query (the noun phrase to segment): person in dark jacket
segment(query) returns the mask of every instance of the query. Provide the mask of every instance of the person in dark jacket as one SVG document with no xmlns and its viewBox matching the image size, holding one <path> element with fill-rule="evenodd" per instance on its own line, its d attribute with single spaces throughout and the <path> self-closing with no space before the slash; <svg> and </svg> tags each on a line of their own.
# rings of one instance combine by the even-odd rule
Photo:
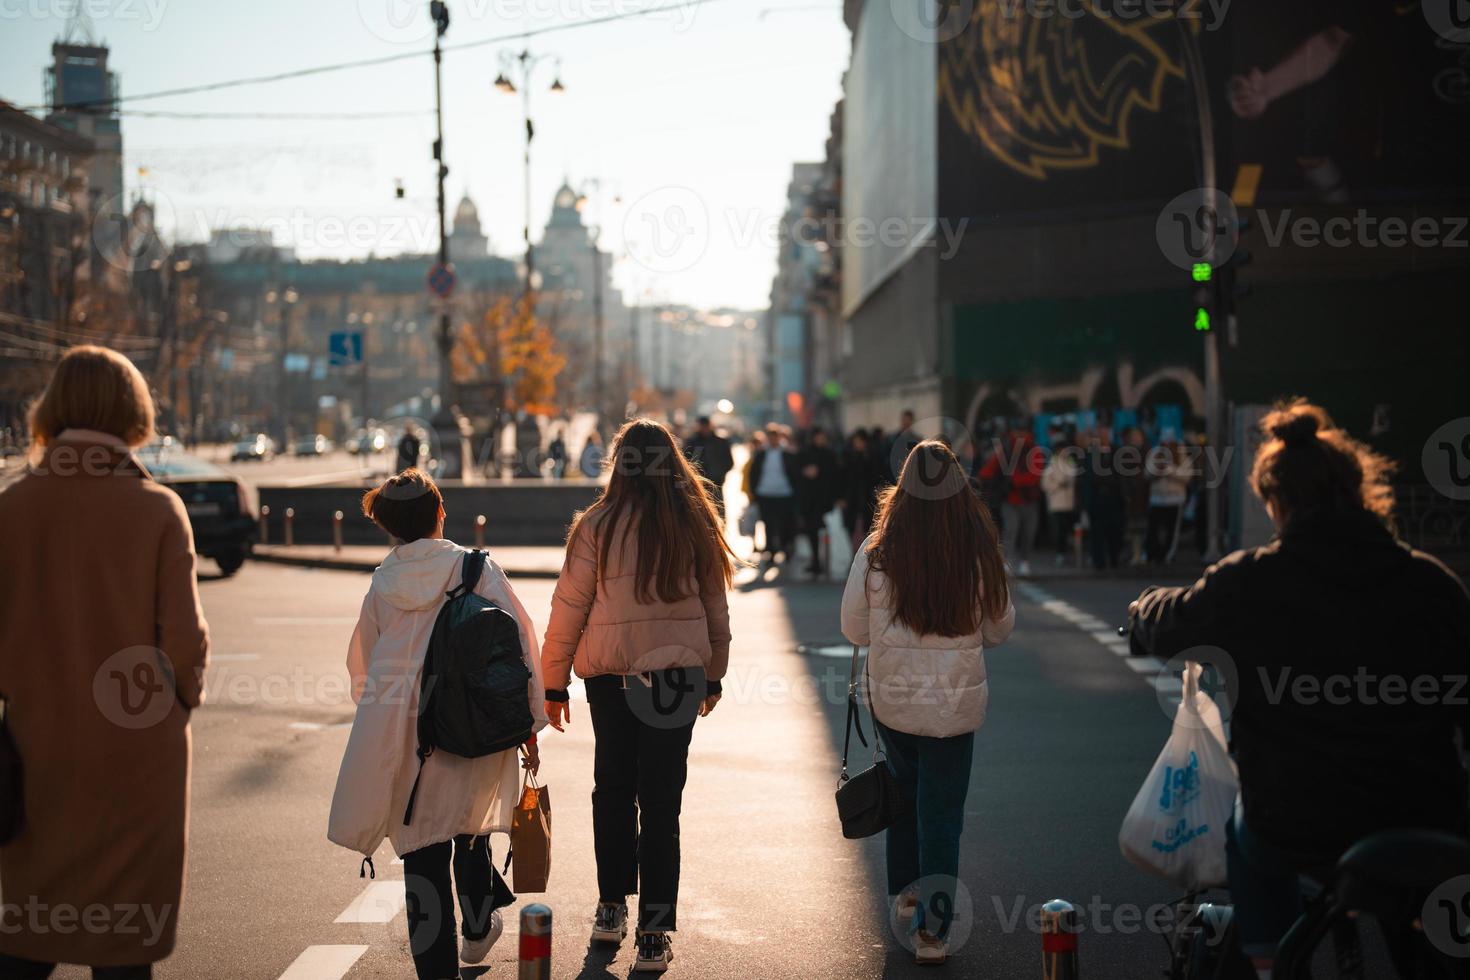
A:
<svg viewBox="0 0 1470 980">
<path fill-rule="evenodd" d="M 825 574 L 825 565 L 820 544 L 821 532 L 825 524 L 825 517 L 833 508 L 841 495 L 841 464 L 836 452 L 830 447 L 826 431 L 816 427 L 809 433 L 806 446 L 798 453 L 799 476 L 798 501 L 802 529 L 808 540 L 812 556 L 806 572 L 814 576 Z"/>
<path fill-rule="evenodd" d="M 406 425 L 397 446 L 397 470 L 401 472 L 418 466 L 421 452 L 421 441 L 417 431 L 410 425 Z"/>
<path fill-rule="evenodd" d="M 1467 831 L 1467 776 L 1454 739 L 1470 722 L 1464 679 L 1470 664 L 1470 592 L 1443 564 L 1398 542 L 1389 524 L 1394 497 L 1386 479 L 1392 465 L 1334 426 L 1323 409 L 1295 400 L 1263 418 L 1264 441 L 1254 463 L 1251 481 L 1279 530 L 1268 546 L 1235 553 L 1211 568 L 1192 587 L 1149 590 L 1129 608 L 1136 642 L 1160 657 L 1225 660 L 1232 752 L 1238 764 L 1241 792 L 1235 820 L 1227 829 L 1228 874 L 1243 946 L 1260 970 L 1269 967 L 1277 944 L 1303 908 L 1298 875 L 1327 868 L 1354 842 L 1379 830 L 1416 827 L 1462 835 Z"/>
<path fill-rule="evenodd" d="M 765 531 L 763 563 L 774 564 L 778 555 L 788 557 L 794 540 L 797 509 L 797 489 L 801 484 L 796 454 L 788 449 L 789 433 L 783 426 L 772 425 L 767 428 L 767 447 L 752 459 L 750 474 L 750 484 Z"/>
<path fill-rule="evenodd" d="M 686 440 L 684 448 L 686 455 L 699 471 L 713 483 L 713 495 L 721 515 L 725 513 L 724 492 L 724 483 L 734 464 L 732 450 L 728 439 L 722 436 L 715 430 L 709 417 L 703 415 L 697 419 L 697 431 Z"/>
<path fill-rule="evenodd" d="M 843 520 L 854 552 L 870 531 L 875 513 L 878 492 L 884 483 L 883 469 L 878 459 L 873 453 L 868 433 L 858 429 L 850 436 L 842 464 L 842 495 L 838 502 L 843 511 Z"/>
<path fill-rule="evenodd" d="M 1110 442 L 1105 433 L 1092 433 L 1079 482 L 1082 507 L 1088 518 L 1090 552 L 1094 568 L 1099 571 L 1117 568 L 1123 544 L 1127 510 L 1127 479 L 1120 475 Z"/>
</svg>

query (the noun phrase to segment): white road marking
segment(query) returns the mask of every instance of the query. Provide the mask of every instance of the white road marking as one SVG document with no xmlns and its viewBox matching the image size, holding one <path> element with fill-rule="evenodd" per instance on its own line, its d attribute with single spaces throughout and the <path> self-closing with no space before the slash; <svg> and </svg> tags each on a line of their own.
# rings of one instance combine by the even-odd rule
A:
<svg viewBox="0 0 1470 980">
<path fill-rule="evenodd" d="M 350 728 L 353 722 L 342 722 L 329 724 L 312 722 L 293 722 L 288 725 L 291 730 L 306 731 L 319 731 L 344 728 Z"/>
<path fill-rule="evenodd" d="M 341 980 L 368 948 L 366 945 L 315 945 L 304 950 L 279 978 L 279 980 Z"/>
<path fill-rule="evenodd" d="M 255 653 L 240 653 L 238 654 L 212 654 L 208 657 L 210 665 L 227 662 L 248 662 L 260 660 L 260 655 Z"/>
<path fill-rule="evenodd" d="M 392 921 L 403 908 L 406 900 L 403 881 L 397 880 L 383 880 L 370 882 L 358 897 L 334 920 L 336 924 L 351 923 L 386 923 Z"/>
</svg>

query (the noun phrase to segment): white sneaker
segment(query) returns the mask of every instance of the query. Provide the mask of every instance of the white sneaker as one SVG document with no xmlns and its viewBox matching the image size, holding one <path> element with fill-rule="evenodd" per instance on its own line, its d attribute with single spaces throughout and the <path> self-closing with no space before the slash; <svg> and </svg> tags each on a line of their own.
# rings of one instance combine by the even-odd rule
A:
<svg viewBox="0 0 1470 980">
<path fill-rule="evenodd" d="M 919 902 L 917 894 L 910 889 L 905 889 L 894 898 L 894 913 L 897 925 L 907 933 L 917 912 Z"/>
<path fill-rule="evenodd" d="M 490 950 L 502 935 L 504 930 L 503 916 L 499 910 L 491 912 L 490 923 L 490 930 L 486 936 L 477 940 L 462 937 L 461 952 L 461 961 L 466 964 L 474 965 L 483 962 Z"/>
<path fill-rule="evenodd" d="M 619 943 L 625 938 L 627 931 L 628 910 L 626 904 L 599 903 L 595 915 L 591 941 Z"/>
<path fill-rule="evenodd" d="M 637 957 L 632 970 L 639 972 L 665 972 L 673 958 L 670 939 L 667 933 L 658 932 L 654 933 L 640 933 L 637 942 Z"/>
<path fill-rule="evenodd" d="M 930 934 L 926 930 L 920 929 L 915 934 L 915 962 L 919 965 L 936 965 L 943 964 L 947 958 L 947 945 L 944 940 Z"/>
</svg>

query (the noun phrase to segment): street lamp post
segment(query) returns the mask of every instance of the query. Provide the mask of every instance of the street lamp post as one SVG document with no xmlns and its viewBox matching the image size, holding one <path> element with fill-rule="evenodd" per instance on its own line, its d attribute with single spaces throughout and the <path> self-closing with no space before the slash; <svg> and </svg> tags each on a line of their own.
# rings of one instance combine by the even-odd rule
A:
<svg viewBox="0 0 1470 980">
<path fill-rule="evenodd" d="M 524 159 L 524 183 L 525 191 L 524 214 L 525 278 L 523 285 L 523 303 L 529 316 L 534 293 L 534 248 L 532 242 L 531 155 L 535 132 L 531 114 L 531 85 L 535 70 L 543 61 L 554 60 L 558 69 L 549 90 L 558 95 L 566 90 L 559 77 L 560 57 L 549 54 L 534 55 L 527 49 L 518 53 L 507 50 L 501 52 L 501 70 L 494 82 L 495 88 L 507 94 L 521 93 L 523 101 L 523 115 L 525 134 Z M 519 80 L 519 87 L 511 77 L 516 76 Z"/>
<path fill-rule="evenodd" d="M 453 384 L 451 362 L 452 343 L 451 320 L 448 295 L 440 298 L 439 325 L 437 343 L 439 358 L 439 406 L 432 420 L 439 447 L 440 477 L 452 479 L 462 478 L 465 473 L 466 442 L 451 405 Z M 442 0 L 430 0 L 430 13 L 435 26 L 434 58 L 436 113 L 436 138 L 432 148 L 436 165 L 439 241 L 438 262 L 442 266 L 449 268 L 450 258 L 446 214 L 446 198 L 445 181 L 449 171 L 445 162 L 442 89 L 442 38 L 447 31 L 450 19 L 447 3 Z"/>
</svg>

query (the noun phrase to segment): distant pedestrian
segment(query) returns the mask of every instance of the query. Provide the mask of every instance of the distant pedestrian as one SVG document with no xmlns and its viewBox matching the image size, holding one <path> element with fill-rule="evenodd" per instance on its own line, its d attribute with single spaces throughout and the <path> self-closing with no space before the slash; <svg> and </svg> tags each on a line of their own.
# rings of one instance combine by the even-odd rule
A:
<svg viewBox="0 0 1470 980">
<path fill-rule="evenodd" d="M 890 766 L 907 806 L 887 833 L 887 888 L 898 923 L 913 930 L 917 963 L 943 963 L 956 903 L 959 850 L 971 770 L 975 732 L 983 724 L 989 692 L 983 650 L 1007 639 L 1016 618 L 996 529 L 953 453 L 937 441 L 925 441 L 914 450 L 901 472 L 898 485 L 883 492 L 874 531 L 858 550 L 843 597 L 841 625 L 851 643 L 871 646 L 862 686 Z"/>
<path fill-rule="evenodd" d="M 447 594 L 460 584 L 469 552 L 443 536 L 445 515 L 440 490 L 426 473 L 411 468 L 364 495 L 362 512 L 400 543 L 375 571 L 347 650 L 347 666 L 357 707 L 331 805 L 327 835 L 333 842 L 371 858 L 386 835 L 404 867 L 410 949 L 418 980 L 440 980 L 458 975 L 460 961 L 473 964 L 483 961 L 504 930 L 500 909 L 515 901 L 490 859 L 489 835 L 508 832 L 521 788 L 517 748 L 469 759 L 436 749 L 419 761 L 416 717 L 421 678 L 430 635 Z M 516 619 L 524 662 L 528 671 L 527 695 L 537 730 L 546 724 L 536 628 L 499 566 L 487 558 L 474 591 Z M 534 730 L 524 765 L 534 773 L 540 766 Z M 457 893 L 463 942 L 456 951 L 454 903 Z"/>
<path fill-rule="evenodd" d="M 1057 566 L 1065 562 L 1077 519 L 1077 501 L 1076 486 L 1080 469 L 1077 448 L 1069 439 L 1056 444 L 1042 474 L 1041 481 L 1052 526 Z"/>
<path fill-rule="evenodd" d="M 96 979 L 139 980 L 174 950 L 183 886 L 188 828 L 191 712 L 200 704 L 209 641 L 196 585 L 196 560 L 190 523 L 181 497 L 153 480 L 131 452 L 154 435 L 154 406 L 144 377 L 122 353 L 83 345 L 65 353 L 30 416 L 32 463 L 0 496 L 0 689 L 7 704 L 5 718 L 23 764 L 21 827 L 0 850 L 6 916 L 0 935 L 0 977 L 47 977 L 57 962 L 89 965 Z M 51 909 L 50 923 L 19 911 L 27 908 Z M 66 908 L 83 928 L 60 928 Z"/>
<path fill-rule="evenodd" d="M 764 532 L 764 563 L 773 564 L 790 556 L 794 544 L 797 514 L 797 489 L 800 477 L 796 455 L 788 449 L 789 434 L 782 426 L 773 425 L 767 427 L 766 448 L 752 461 L 751 482 Z"/>
<path fill-rule="evenodd" d="M 553 479 L 560 480 L 564 478 L 566 473 L 568 460 L 568 451 L 563 429 L 558 429 L 548 447 L 547 454 L 550 465 L 550 474 Z"/>
<path fill-rule="evenodd" d="M 1039 527 L 1041 490 L 1040 485 L 1044 456 L 1027 430 L 1015 429 L 1008 434 L 1004 445 L 985 462 L 980 473 L 981 483 L 1001 481 L 1005 489 L 1002 501 L 1002 528 L 1007 559 L 1018 575 L 1029 575 L 1031 571 L 1029 559 Z"/>
<path fill-rule="evenodd" d="M 882 445 L 884 469 L 887 483 L 896 483 L 899 473 L 912 450 L 921 440 L 913 428 L 916 423 L 915 414 L 912 409 L 906 409 L 901 413 L 898 431 Z"/>
<path fill-rule="evenodd" d="M 1105 433 L 1091 433 L 1079 487 L 1089 530 L 1089 547 L 1094 568 L 1099 571 L 1117 569 L 1123 545 L 1126 522 L 1127 490 L 1124 476 L 1119 475 L 1113 449 Z"/>
<path fill-rule="evenodd" d="M 1172 433 L 1165 433 L 1160 444 L 1148 455 L 1146 469 L 1149 487 L 1147 521 L 1145 540 L 1145 557 L 1151 563 L 1164 563 L 1172 560 L 1176 548 L 1182 516 L 1192 476 L 1183 453 Z"/>
<path fill-rule="evenodd" d="M 798 492 L 799 518 L 810 547 L 811 559 L 806 571 L 814 577 L 825 574 L 826 569 L 820 542 L 827 514 L 833 510 L 841 494 L 841 466 L 838 455 L 829 445 L 826 431 L 817 427 L 809 433 L 807 444 L 798 454 L 797 460 L 800 477 Z"/>
<path fill-rule="evenodd" d="M 639 893 L 636 970 L 662 972 L 672 958 L 680 875 L 679 820 L 695 717 L 706 717 L 719 701 L 731 641 L 726 592 L 732 580 L 732 558 L 714 502 L 663 424 L 637 419 L 624 425 L 612 446 L 610 479 L 602 497 L 574 520 L 545 638 L 546 707 L 552 726 L 559 731 L 572 720 L 567 690 L 572 672 L 583 678 L 594 735 L 593 831 L 599 898 L 591 936 L 596 941 L 620 942 L 627 933 L 627 895 Z"/>
<path fill-rule="evenodd" d="M 412 425 L 406 425 L 397 446 L 397 473 L 418 466 L 421 453 L 421 441 L 419 435 Z"/>
<path fill-rule="evenodd" d="M 842 506 L 844 523 L 854 552 L 870 531 L 877 504 L 877 495 L 884 482 L 880 463 L 871 450 L 868 433 L 858 429 L 850 436 L 846 452 L 843 458 L 843 493 L 838 505 Z"/>
<path fill-rule="evenodd" d="M 696 431 L 685 443 L 685 452 L 690 461 L 713 485 L 713 495 L 721 516 L 725 514 L 724 484 L 734 464 L 730 441 L 715 430 L 709 416 L 699 416 Z"/>
</svg>

